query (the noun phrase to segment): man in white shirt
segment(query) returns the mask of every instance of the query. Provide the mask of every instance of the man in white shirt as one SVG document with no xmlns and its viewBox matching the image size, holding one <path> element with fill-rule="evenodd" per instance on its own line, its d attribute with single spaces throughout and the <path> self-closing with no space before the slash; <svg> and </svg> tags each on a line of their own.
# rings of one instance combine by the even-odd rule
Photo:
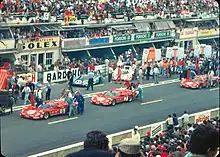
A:
<svg viewBox="0 0 220 157">
<path fill-rule="evenodd" d="M 159 69 L 157 65 L 156 65 L 153 70 L 154 74 L 154 78 L 155 82 L 153 83 L 158 84 L 159 83 L 158 79 L 159 75 Z"/>
<path fill-rule="evenodd" d="M 26 94 L 24 96 L 24 105 L 26 105 L 27 101 L 30 103 L 29 96 L 31 92 L 30 86 L 29 88 L 27 85 L 27 83 L 22 91 L 22 93 Z"/>
<path fill-rule="evenodd" d="M 167 129 L 169 130 L 173 129 L 173 119 L 171 115 L 168 115 L 168 117 L 166 121 L 167 123 Z"/>
<path fill-rule="evenodd" d="M 142 77 L 143 79 L 143 71 L 141 66 L 138 73 L 139 73 L 139 83 L 142 84 L 143 84 Z"/>
<path fill-rule="evenodd" d="M 189 116 L 187 112 L 188 111 L 184 111 L 184 113 L 182 117 L 182 124 L 185 129 L 186 129 L 187 125 L 189 122 Z"/>
<path fill-rule="evenodd" d="M 43 102 L 42 91 L 39 87 L 36 92 L 36 97 L 37 107 L 41 105 L 42 103 L 43 105 Z"/>
<path fill-rule="evenodd" d="M 138 142 L 140 142 L 140 135 L 138 131 L 138 126 L 135 126 L 133 130 L 132 131 L 132 139 Z"/>
</svg>

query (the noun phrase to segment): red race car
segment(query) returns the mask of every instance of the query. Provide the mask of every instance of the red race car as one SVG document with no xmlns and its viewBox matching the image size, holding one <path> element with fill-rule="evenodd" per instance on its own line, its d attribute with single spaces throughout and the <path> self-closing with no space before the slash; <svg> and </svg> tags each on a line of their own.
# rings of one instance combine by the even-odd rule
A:
<svg viewBox="0 0 220 157">
<path fill-rule="evenodd" d="M 191 88 L 195 89 L 208 87 L 209 86 L 208 82 L 208 78 L 207 75 L 197 75 L 193 78 L 195 79 L 190 80 L 192 79 L 185 79 L 181 81 L 180 86 L 187 88 Z M 213 83 L 212 86 L 216 86 L 217 84 L 218 82 L 219 84 L 219 78 L 217 77 L 213 77 L 212 80 Z"/>
<path fill-rule="evenodd" d="M 118 103 L 126 102 L 130 102 L 134 100 L 136 98 L 137 94 L 136 90 L 132 90 L 124 89 L 120 88 L 122 89 L 114 89 L 107 91 L 103 93 L 95 94 L 97 95 L 92 96 L 91 101 L 92 104 L 102 105 L 104 106 L 108 106 L 112 105 L 113 106 L 117 104 Z"/>
<path fill-rule="evenodd" d="M 37 107 L 34 105 L 29 105 L 23 108 L 21 112 L 20 111 L 20 116 L 24 118 L 35 119 L 47 119 L 51 116 L 58 115 L 63 115 L 67 113 L 68 105 L 67 103 L 61 100 L 50 100 L 48 101 L 44 101 L 46 102 L 38 107 Z"/>
</svg>

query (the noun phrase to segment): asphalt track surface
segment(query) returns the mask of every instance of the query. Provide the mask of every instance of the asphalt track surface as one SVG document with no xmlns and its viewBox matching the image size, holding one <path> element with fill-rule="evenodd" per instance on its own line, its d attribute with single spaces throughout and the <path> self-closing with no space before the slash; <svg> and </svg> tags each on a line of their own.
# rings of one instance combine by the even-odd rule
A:
<svg viewBox="0 0 220 157">
<path fill-rule="evenodd" d="M 61 121 L 66 118 L 67 120 L 68 116 L 52 117 L 47 120 L 32 120 L 24 119 L 19 117 L 19 110 L 15 111 L 12 115 L 2 117 L 1 135 L 2 139 L 2 154 L 8 157 L 22 157 L 38 153 L 82 141 L 87 133 L 92 130 L 101 130 L 108 134 L 130 129 L 136 125 L 140 126 L 145 125 L 163 120 L 167 117 L 168 114 L 177 113 L 180 117 L 185 109 L 190 113 L 197 112 L 217 107 L 219 103 L 219 92 L 218 88 L 212 89 L 193 90 L 181 88 L 178 82 L 175 81 L 168 84 L 165 83 L 158 86 L 151 84 L 144 89 L 145 96 L 143 105 L 137 100 L 133 101 L 135 102 L 119 104 L 113 107 L 106 107 L 91 105 L 89 101 L 91 99 L 87 97 L 85 104 L 85 114 L 77 116 L 78 118 L 67 121 Z M 95 87 L 95 91 L 85 91 L 85 89 L 79 89 L 84 95 L 93 92 L 99 92 L 115 87 L 120 87 L 120 85 L 112 84 L 107 83 L 107 84 Z M 53 86 L 52 94 L 52 98 L 57 98 L 60 93 L 61 89 L 67 86 L 64 84 L 57 84 Z"/>
</svg>

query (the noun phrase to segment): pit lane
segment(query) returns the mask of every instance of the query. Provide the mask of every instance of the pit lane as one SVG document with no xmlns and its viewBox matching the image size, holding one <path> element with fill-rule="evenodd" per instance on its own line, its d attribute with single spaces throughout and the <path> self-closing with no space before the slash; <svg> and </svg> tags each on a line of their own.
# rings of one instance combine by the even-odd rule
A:
<svg viewBox="0 0 220 157">
<path fill-rule="evenodd" d="M 93 130 L 101 130 L 109 134 L 129 129 L 135 125 L 144 125 L 163 120 L 167 117 L 168 114 L 175 112 L 179 115 L 181 115 L 185 109 L 191 113 L 213 108 L 218 106 L 219 97 L 218 94 L 218 90 L 212 90 L 207 89 L 197 90 L 184 89 L 179 87 L 179 82 L 146 88 L 144 88 L 145 97 L 143 102 L 149 102 L 162 99 L 164 101 L 160 101 L 143 105 L 140 102 L 136 101 L 129 103 L 120 104 L 113 107 L 102 107 L 89 104 L 89 98 L 86 99 L 85 112 L 83 116 L 79 115 L 77 119 L 56 123 L 49 125 L 49 123 L 67 118 L 67 116 L 55 117 L 45 120 L 40 121 L 23 119 L 19 117 L 19 111 L 17 111 L 12 115 L 6 117 L 2 117 L 2 154 L 8 157 L 15 157 L 25 156 L 48 150 L 59 147 L 78 142 L 83 140 L 87 132 Z M 58 84 L 53 87 L 53 98 L 57 98 L 61 90 L 66 85 L 62 84 Z M 109 89 L 113 87 L 120 87 L 120 85 L 105 84 L 104 86 L 96 88 L 93 92 L 97 92 Z M 80 91 L 86 94 L 91 93 L 91 91 L 83 91 L 86 89 L 80 89 Z"/>
</svg>

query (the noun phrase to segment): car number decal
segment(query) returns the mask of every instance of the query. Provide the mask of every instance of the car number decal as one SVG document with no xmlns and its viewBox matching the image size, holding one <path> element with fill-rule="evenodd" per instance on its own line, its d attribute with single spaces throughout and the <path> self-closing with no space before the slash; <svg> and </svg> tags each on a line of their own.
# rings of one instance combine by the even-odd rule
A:
<svg viewBox="0 0 220 157">
<path fill-rule="evenodd" d="M 60 110 L 60 114 L 64 114 L 65 112 L 65 108 L 61 108 Z"/>
<path fill-rule="evenodd" d="M 37 112 L 34 110 L 30 110 L 26 112 L 28 113 L 26 114 L 33 114 Z"/>
</svg>

